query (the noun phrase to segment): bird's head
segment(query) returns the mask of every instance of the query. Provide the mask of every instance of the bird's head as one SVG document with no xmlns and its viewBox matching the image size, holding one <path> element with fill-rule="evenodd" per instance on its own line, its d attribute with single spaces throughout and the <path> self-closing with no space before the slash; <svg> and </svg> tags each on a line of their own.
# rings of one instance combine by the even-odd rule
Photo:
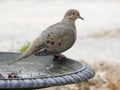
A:
<svg viewBox="0 0 120 90">
<path fill-rule="evenodd" d="M 80 15 L 79 11 L 75 9 L 71 9 L 69 10 L 65 13 L 64 19 L 65 18 L 66 18 L 70 19 L 74 21 L 79 18 L 83 20 L 84 20 Z"/>
</svg>

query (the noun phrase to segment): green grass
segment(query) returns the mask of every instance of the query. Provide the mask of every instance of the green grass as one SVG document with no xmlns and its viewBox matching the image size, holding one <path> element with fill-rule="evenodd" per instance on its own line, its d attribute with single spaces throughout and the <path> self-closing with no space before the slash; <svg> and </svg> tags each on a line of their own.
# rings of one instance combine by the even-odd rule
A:
<svg viewBox="0 0 120 90">
<path fill-rule="evenodd" d="M 28 43 L 24 45 L 24 47 L 23 45 L 19 51 L 20 52 L 24 52 L 29 48 L 30 44 L 31 43 Z"/>
</svg>

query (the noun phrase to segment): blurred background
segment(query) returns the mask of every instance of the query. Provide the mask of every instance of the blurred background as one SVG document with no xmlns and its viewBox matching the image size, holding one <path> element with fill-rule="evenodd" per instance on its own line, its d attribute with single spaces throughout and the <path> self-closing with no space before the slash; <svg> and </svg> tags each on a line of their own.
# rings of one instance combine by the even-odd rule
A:
<svg viewBox="0 0 120 90">
<path fill-rule="evenodd" d="M 54 89 L 55 90 L 59 89 L 62 90 L 120 90 L 120 82 L 118 83 L 120 79 L 120 71 L 116 72 L 118 67 L 120 68 L 120 0 L 59 0 L 61 1 L 55 0 L 0 0 L 0 51 L 11 52 L 17 52 L 25 45 L 31 42 L 45 29 L 50 25 L 55 23 L 61 21 L 66 11 L 73 8 L 79 10 L 81 15 L 84 19 L 84 21 L 80 20 L 76 20 L 77 34 L 77 40 L 73 47 L 69 50 L 63 53 L 64 54 L 68 57 L 77 60 L 83 61 L 91 65 L 96 71 L 96 77 L 90 82 L 90 86 L 89 84 L 79 84 L 71 86 L 58 87 L 50 88 L 50 90 Z M 116 73 L 111 73 L 114 71 Z"/>
</svg>

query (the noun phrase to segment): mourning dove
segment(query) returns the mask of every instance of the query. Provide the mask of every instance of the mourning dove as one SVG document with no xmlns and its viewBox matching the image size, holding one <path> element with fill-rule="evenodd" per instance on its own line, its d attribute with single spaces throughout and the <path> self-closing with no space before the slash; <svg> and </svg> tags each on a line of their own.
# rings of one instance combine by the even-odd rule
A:
<svg viewBox="0 0 120 90">
<path fill-rule="evenodd" d="M 72 47 L 72 46 L 74 43 L 76 39 L 76 31 L 75 20 L 79 18 L 83 20 L 84 20 L 80 15 L 79 11 L 75 9 L 72 9 L 68 10 L 65 14 L 64 18 L 59 22 L 55 24 L 50 26 L 41 33 L 31 44 L 26 52 L 25 52 L 15 61 L 10 64 L 12 64 L 25 58 L 33 54 L 39 55 L 38 54 L 40 55 L 38 56 L 51 55 L 56 55 L 61 53 L 67 50 Z"/>
</svg>

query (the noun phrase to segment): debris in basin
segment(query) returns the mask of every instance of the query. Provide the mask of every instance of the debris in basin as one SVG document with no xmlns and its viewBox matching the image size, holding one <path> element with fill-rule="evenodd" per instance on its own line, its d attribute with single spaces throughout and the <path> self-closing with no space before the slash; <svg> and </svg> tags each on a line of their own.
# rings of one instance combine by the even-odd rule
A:
<svg viewBox="0 0 120 90">
<path fill-rule="evenodd" d="M 39 78 L 48 76 L 48 74 L 41 72 L 30 71 L 28 72 L 21 70 L 17 72 L 1 71 L 0 72 L 0 78 L 7 78 L 5 79 L 14 78 Z"/>
</svg>

